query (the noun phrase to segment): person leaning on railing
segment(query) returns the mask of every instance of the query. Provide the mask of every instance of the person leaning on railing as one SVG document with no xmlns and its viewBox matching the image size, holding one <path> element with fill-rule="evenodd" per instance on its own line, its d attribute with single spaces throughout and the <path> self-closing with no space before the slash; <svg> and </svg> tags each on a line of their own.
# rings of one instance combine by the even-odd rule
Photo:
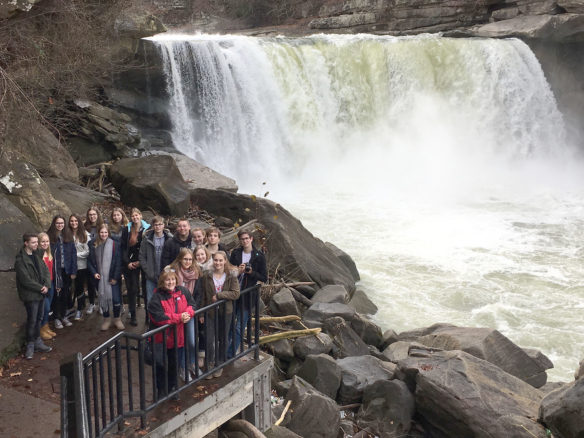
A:
<svg viewBox="0 0 584 438">
<path fill-rule="evenodd" d="M 171 270 L 165 270 L 160 275 L 157 287 L 154 292 L 151 300 L 148 304 L 148 311 L 152 324 L 156 326 L 162 326 L 166 324 L 176 324 L 176 346 L 179 350 L 179 357 L 184 349 L 184 324 L 188 323 L 195 314 L 195 303 L 193 297 L 186 288 L 177 285 L 177 274 Z M 166 340 L 168 363 L 168 375 L 164 376 L 161 369 L 156 374 L 156 383 L 159 396 L 166 396 L 164 382 L 168 377 L 168 389 L 172 392 L 177 386 L 176 364 L 174 352 L 175 340 L 174 330 L 168 329 L 161 333 L 157 333 L 154 337 L 154 343 L 163 343 L 163 336 L 166 336 Z"/>
</svg>

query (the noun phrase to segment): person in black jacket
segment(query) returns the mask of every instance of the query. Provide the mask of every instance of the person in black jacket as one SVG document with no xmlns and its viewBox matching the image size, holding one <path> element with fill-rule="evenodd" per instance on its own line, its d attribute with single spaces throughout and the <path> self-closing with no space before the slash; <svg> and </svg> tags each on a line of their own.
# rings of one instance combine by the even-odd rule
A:
<svg viewBox="0 0 584 438">
<path fill-rule="evenodd" d="M 194 242 L 191 235 L 189 221 L 183 218 L 178 221 L 173 237 L 165 242 L 161 258 L 161 262 L 160 266 L 163 267 L 170 265 L 177 257 L 181 248 L 185 247 L 194 250 Z"/>
<path fill-rule="evenodd" d="M 123 265 L 123 272 L 127 288 L 129 315 L 130 313 L 130 325 L 137 326 L 136 313 L 136 304 L 137 298 L 140 292 L 140 273 L 141 273 L 139 256 L 143 233 L 151 226 L 142 219 L 142 215 L 140 210 L 136 208 L 132 208 L 130 218 L 130 222 L 127 226 L 123 228 L 121 240 Z"/>
<path fill-rule="evenodd" d="M 49 270 L 37 252 L 38 246 L 38 236 L 35 234 L 27 233 L 23 235 L 23 247 L 16 256 L 15 264 L 16 278 L 16 285 L 19 297 L 23 302 L 26 309 L 27 316 L 26 327 L 26 339 L 27 343 L 25 355 L 25 359 L 32 359 L 35 351 L 40 352 L 49 352 L 53 349 L 45 345 L 40 336 L 40 326 L 44 313 L 44 296 L 48 293 L 51 283 Z"/>
<path fill-rule="evenodd" d="M 253 245 L 253 236 L 248 231 L 240 230 L 237 234 L 241 246 L 233 250 L 230 257 L 230 263 L 238 268 L 238 277 L 241 290 L 254 286 L 259 282 L 267 282 L 267 269 L 265 255 Z M 232 358 L 236 353 L 240 345 L 242 337 L 241 324 L 245 328 L 248 323 L 250 312 L 249 303 L 249 294 L 245 294 L 237 303 L 236 309 L 235 336 L 230 345 L 229 354 Z"/>
<path fill-rule="evenodd" d="M 146 309 L 148 306 L 148 302 L 152 299 L 153 292 L 157 285 L 159 276 L 165 266 L 161 265 L 162 253 L 165 243 L 172 238 L 172 234 L 165 228 L 164 219 L 159 216 L 153 216 L 151 228 L 144 232 L 141 245 L 140 246 L 139 259 L 143 274 L 146 280 Z"/>
</svg>

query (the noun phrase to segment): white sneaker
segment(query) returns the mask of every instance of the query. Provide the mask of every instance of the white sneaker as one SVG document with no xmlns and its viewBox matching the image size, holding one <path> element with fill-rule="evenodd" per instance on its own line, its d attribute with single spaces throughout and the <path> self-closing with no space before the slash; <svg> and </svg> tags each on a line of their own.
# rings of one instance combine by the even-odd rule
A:
<svg viewBox="0 0 584 438">
<path fill-rule="evenodd" d="M 63 325 L 61 321 L 62 320 L 56 319 L 54 321 L 54 327 L 57 329 L 63 329 Z"/>
<path fill-rule="evenodd" d="M 90 304 L 87 310 L 86 309 L 86 314 L 90 315 L 91 314 L 92 314 L 95 308 L 95 304 Z"/>
<path fill-rule="evenodd" d="M 62 321 L 63 325 L 68 327 L 72 326 L 72 324 L 68 318 L 66 317 L 62 319 Z"/>
<path fill-rule="evenodd" d="M 184 368 L 179 368 L 179 378 L 184 382 L 186 381 L 185 370 Z"/>
<path fill-rule="evenodd" d="M 76 321 L 81 320 L 81 311 L 77 310 L 79 311 L 76 311 L 74 319 Z"/>
</svg>

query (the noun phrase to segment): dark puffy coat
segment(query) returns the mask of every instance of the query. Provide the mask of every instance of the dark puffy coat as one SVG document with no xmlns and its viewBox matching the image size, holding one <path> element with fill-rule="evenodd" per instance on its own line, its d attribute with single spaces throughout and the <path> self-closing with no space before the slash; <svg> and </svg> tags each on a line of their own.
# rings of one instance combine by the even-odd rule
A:
<svg viewBox="0 0 584 438">
<path fill-rule="evenodd" d="M 240 289 L 237 277 L 233 272 L 226 272 L 226 278 L 224 283 L 222 292 L 217 293 L 217 298 L 222 299 L 227 301 L 225 307 L 227 315 L 228 314 L 233 312 L 233 301 L 238 299 L 240 295 Z M 207 271 L 203 273 L 202 282 L 202 287 L 203 291 L 202 296 L 202 306 L 204 307 L 213 303 L 212 298 L 215 293 L 215 287 L 213 279 L 213 271 Z"/>
<path fill-rule="evenodd" d="M 130 262 L 134 262 L 139 261 L 139 254 L 143 237 L 143 233 L 148 229 L 150 225 L 144 221 L 142 221 L 141 227 L 138 233 L 137 240 L 136 244 L 131 246 L 129 244 L 131 224 L 130 222 L 126 227 L 123 227 L 120 241 L 122 250 L 122 255 L 123 269 L 128 270 L 127 266 Z"/>
<path fill-rule="evenodd" d="M 244 274 L 243 280 L 241 286 L 244 289 L 256 285 L 258 281 L 266 283 L 267 279 L 267 273 L 266 260 L 263 252 L 252 246 L 251 258 L 249 262 L 252 270 L 251 274 Z M 237 267 L 242 263 L 242 258 L 243 248 L 239 247 L 232 251 L 230 258 L 230 263 Z"/>
<path fill-rule="evenodd" d="M 63 242 L 64 263 L 63 267 L 67 275 L 77 275 L 77 253 L 75 244 L 72 240 L 71 242 Z M 60 262 L 59 261 L 61 257 L 61 245 L 57 242 L 50 245 L 53 257 L 55 261 L 55 265 L 58 266 Z"/>
<path fill-rule="evenodd" d="M 51 288 L 50 273 L 39 252 L 34 252 L 32 256 L 36 258 L 37 262 L 36 266 L 23 247 L 17 254 L 15 261 L 16 281 L 16 285 L 19 296 L 22 302 L 39 301 L 45 297 L 41 292 L 42 287 Z"/>
<path fill-rule="evenodd" d="M 184 324 L 180 315 L 186 311 L 192 318 L 195 312 L 195 304 L 192 296 L 185 287 L 177 286 L 174 290 L 170 291 L 163 289 L 155 288 L 152 298 L 148 304 L 148 310 L 152 324 L 156 326 L 161 326 L 167 324 L 173 324 L 177 325 L 177 347 L 180 348 L 184 346 Z M 174 348 L 174 337 L 172 328 L 165 330 L 167 349 Z M 163 333 L 157 333 L 154 338 L 155 343 L 163 343 Z"/>
<path fill-rule="evenodd" d="M 154 230 L 149 230 L 144 233 L 140 247 L 139 258 L 142 269 L 148 280 L 157 283 L 161 271 L 165 265 L 162 264 L 162 254 L 161 258 L 160 270 L 156 270 L 154 239 Z M 172 234 L 166 229 L 164 231 L 165 243 L 172 238 Z"/>
<path fill-rule="evenodd" d="M 120 245 L 118 241 L 112 239 L 113 243 L 113 252 L 108 281 L 115 280 L 120 285 L 122 272 L 121 269 L 122 257 Z M 99 273 L 97 269 L 96 253 L 95 244 L 95 240 L 89 241 L 89 247 L 88 268 L 91 274 L 91 279 L 95 281 L 94 277 L 96 273 Z"/>
<path fill-rule="evenodd" d="M 181 248 L 185 247 L 193 250 L 195 245 L 189 232 L 189 237 L 184 241 L 180 240 L 176 234 L 170 239 L 166 241 L 162 252 L 161 261 L 161 268 L 169 265 L 175 260 L 179 253 Z"/>
</svg>

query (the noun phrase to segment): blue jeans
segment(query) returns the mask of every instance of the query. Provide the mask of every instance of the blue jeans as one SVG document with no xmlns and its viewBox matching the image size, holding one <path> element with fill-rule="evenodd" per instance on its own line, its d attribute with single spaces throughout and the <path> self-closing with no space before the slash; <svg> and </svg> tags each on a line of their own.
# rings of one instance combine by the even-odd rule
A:
<svg viewBox="0 0 584 438">
<path fill-rule="evenodd" d="M 40 337 L 40 326 L 44 313 L 44 304 L 45 300 L 43 299 L 36 301 L 28 301 L 24 302 L 25 309 L 27 314 L 26 327 L 26 339 L 27 343 L 33 342 Z"/>
<path fill-rule="evenodd" d="M 157 287 L 157 284 L 154 282 L 147 279 L 146 280 L 146 298 L 147 302 L 146 305 L 150 302 L 155 288 Z"/>
<path fill-rule="evenodd" d="M 45 296 L 44 303 L 44 311 L 43 318 L 41 322 L 41 326 L 43 326 L 48 323 L 49 316 L 51 305 L 53 299 L 54 293 L 54 288 L 51 284 L 51 287 L 48 292 Z"/>
<path fill-rule="evenodd" d="M 185 343 L 185 347 L 189 349 L 189 366 L 193 365 L 197 358 L 197 353 L 195 347 L 195 331 L 194 326 L 195 322 L 195 318 L 191 318 L 188 323 L 185 324 L 186 334 Z M 185 361 L 185 348 L 181 348 L 179 351 L 179 367 L 184 369 Z"/>
<path fill-rule="evenodd" d="M 241 320 L 240 319 L 240 312 L 237 308 L 242 304 L 238 302 L 235 310 L 235 326 L 233 331 L 235 336 L 233 338 L 230 330 L 229 335 L 230 340 L 229 344 L 228 355 L 228 360 L 236 355 L 241 344 L 242 340 L 243 333 L 241 329 L 241 321 L 243 319 L 243 330 L 245 331 L 250 317 L 250 313 L 248 308 L 244 308 L 242 314 Z"/>
<path fill-rule="evenodd" d="M 121 291 L 119 283 L 111 286 L 112 290 L 113 313 L 114 318 L 118 318 L 120 316 L 121 304 Z M 109 308 L 108 311 L 103 311 L 103 317 L 108 318 L 110 317 Z"/>
</svg>

